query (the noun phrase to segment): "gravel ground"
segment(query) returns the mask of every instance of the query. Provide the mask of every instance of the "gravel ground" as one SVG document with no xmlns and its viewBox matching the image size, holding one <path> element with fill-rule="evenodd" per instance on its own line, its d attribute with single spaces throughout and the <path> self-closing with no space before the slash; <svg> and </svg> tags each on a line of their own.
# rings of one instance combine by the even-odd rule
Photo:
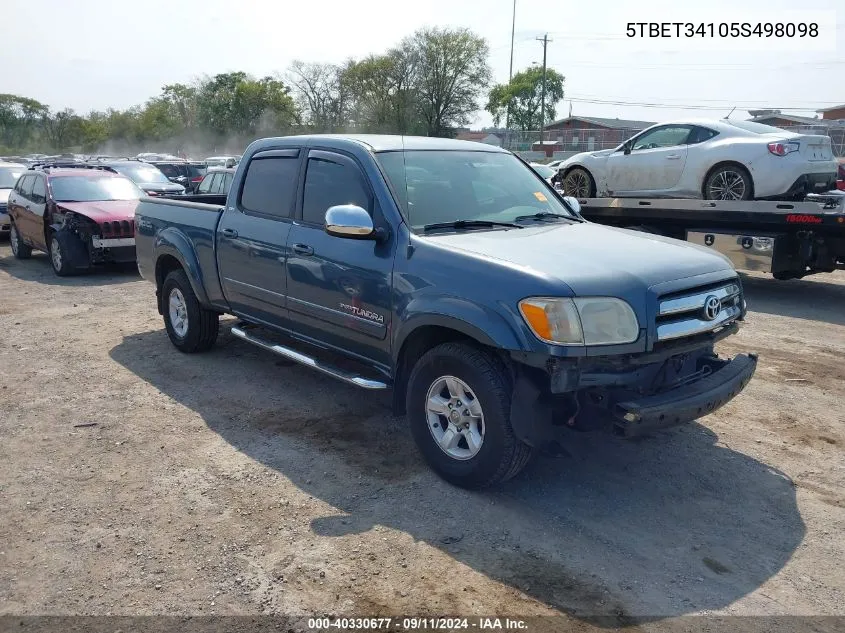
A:
<svg viewBox="0 0 845 633">
<path fill-rule="evenodd" d="M 417 455 L 403 420 L 391 417 L 386 398 L 368 395 L 233 339 L 224 325 L 217 348 L 205 355 L 187 356 L 171 347 L 153 303 L 153 287 L 130 270 L 113 269 L 74 279 L 55 278 L 44 255 L 17 262 L 4 241 L 0 250 L 0 470 L 0 614 L 392 614 L 513 615 L 562 614 L 577 621 L 591 615 L 664 617 L 699 613 L 845 615 L 845 494 L 845 415 L 842 411 L 845 346 L 845 273 L 783 283 L 757 275 L 745 278 L 750 314 L 741 333 L 722 344 L 722 352 L 759 351 L 760 365 L 754 381 L 737 400 L 699 422 L 632 443 L 597 435 L 574 435 L 568 456 L 536 461 L 523 475 L 496 490 L 472 493 L 448 486 L 430 473 Z"/>
</svg>

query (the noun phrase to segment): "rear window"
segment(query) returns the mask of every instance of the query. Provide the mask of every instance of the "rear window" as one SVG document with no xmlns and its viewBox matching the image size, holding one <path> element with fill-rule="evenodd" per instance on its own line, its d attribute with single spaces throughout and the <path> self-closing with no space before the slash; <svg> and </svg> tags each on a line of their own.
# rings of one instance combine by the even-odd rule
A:
<svg viewBox="0 0 845 633">
<path fill-rule="evenodd" d="M 10 189 L 14 188 L 16 182 L 23 172 L 25 168 L 20 168 L 0 167 L 0 189 Z"/>
<path fill-rule="evenodd" d="M 168 178 L 176 178 L 185 175 L 185 165 L 163 164 L 159 164 L 155 166 Z"/>
<path fill-rule="evenodd" d="M 299 159 L 294 157 L 270 157 L 266 158 L 253 159 L 249 164 L 241 195 L 240 204 L 242 208 L 248 211 L 280 217 L 289 217 L 297 182 Z"/>
<path fill-rule="evenodd" d="M 724 122 L 737 128 L 757 134 L 782 134 L 786 131 L 780 128 L 749 121 L 731 120 L 726 120 Z"/>
</svg>

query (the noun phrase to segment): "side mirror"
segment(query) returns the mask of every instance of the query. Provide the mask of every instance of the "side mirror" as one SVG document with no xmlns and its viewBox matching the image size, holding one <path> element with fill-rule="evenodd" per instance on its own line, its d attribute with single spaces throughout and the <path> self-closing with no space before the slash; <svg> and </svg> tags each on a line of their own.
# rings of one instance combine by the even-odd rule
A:
<svg viewBox="0 0 845 633">
<path fill-rule="evenodd" d="M 374 239 L 376 235 L 372 219 L 367 211 L 355 204 L 331 206 L 327 211 L 325 217 L 325 230 L 327 234 L 338 237 L 357 239 Z"/>
<path fill-rule="evenodd" d="M 576 214 L 580 216 L 580 209 L 581 209 L 579 201 L 575 197 L 569 196 L 564 196 L 564 201 Z"/>
<path fill-rule="evenodd" d="M 630 144 L 626 144 L 624 147 L 623 152 L 625 155 L 630 155 L 632 149 Z"/>
</svg>

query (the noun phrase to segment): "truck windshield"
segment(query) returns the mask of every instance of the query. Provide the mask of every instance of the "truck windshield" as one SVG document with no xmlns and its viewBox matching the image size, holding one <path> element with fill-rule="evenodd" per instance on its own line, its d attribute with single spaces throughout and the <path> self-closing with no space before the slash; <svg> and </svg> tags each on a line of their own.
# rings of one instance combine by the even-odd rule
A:
<svg viewBox="0 0 845 633">
<path fill-rule="evenodd" d="M 557 197 L 542 178 L 513 155 L 500 152 L 407 150 L 383 152 L 376 155 L 397 197 L 397 201 L 409 224 L 415 230 L 431 224 L 461 221 L 513 222 L 519 218 L 539 214 L 560 215 L 570 218 L 575 217 Z"/>
<path fill-rule="evenodd" d="M 109 177 L 79 177 L 67 176 L 51 178 L 50 182 L 54 199 L 59 202 L 105 201 L 114 200 L 136 200 L 144 195 L 132 181 L 126 178 L 113 176 Z"/>
</svg>

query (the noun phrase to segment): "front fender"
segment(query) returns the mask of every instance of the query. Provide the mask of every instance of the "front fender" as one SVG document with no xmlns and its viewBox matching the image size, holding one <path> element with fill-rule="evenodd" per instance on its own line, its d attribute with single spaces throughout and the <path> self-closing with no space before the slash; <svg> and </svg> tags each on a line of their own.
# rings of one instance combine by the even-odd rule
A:
<svg viewBox="0 0 845 633">
<path fill-rule="evenodd" d="M 188 238 L 180 231 L 173 227 L 168 227 L 157 234 L 153 247 L 157 285 L 159 285 L 158 272 L 160 259 L 168 255 L 174 257 L 180 264 L 185 271 L 190 282 L 193 290 L 201 305 L 208 306 L 209 301 L 205 286 L 203 275 L 194 246 Z"/>
<path fill-rule="evenodd" d="M 484 344 L 504 350 L 531 350 L 531 345 L 524 327 L 514 314 L 509 314 L 504 309 L 500 312 L 488 306 L 482 305 L 460 297 L 450 296 L 438 296 L 412 299 L 397 316 L 397 324 L 394 329 L 393 352 L 395 362 L 404 343 L 411 334 L 420 327 L 435 326 L 456 330 Z"/>
</svg>

